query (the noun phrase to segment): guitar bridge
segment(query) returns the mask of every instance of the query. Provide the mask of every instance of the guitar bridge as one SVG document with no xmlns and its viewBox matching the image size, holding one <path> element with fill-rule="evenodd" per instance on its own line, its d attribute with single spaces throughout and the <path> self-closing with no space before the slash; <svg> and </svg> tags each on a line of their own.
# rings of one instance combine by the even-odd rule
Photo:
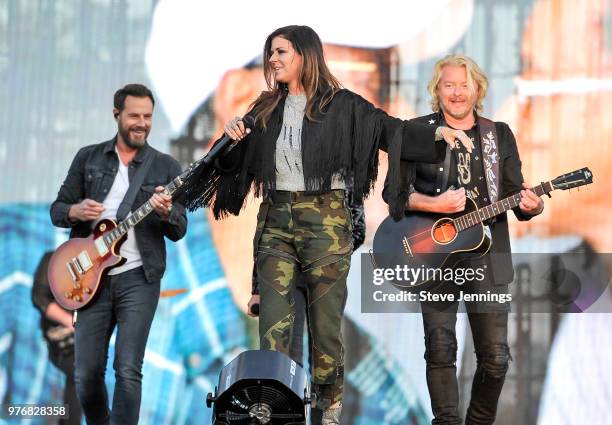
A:
<svg viewBox="0 0 612 425">
<path fill-rule="evenodd" d="M 414 257 L 414 256 L 410 247 L 410 245 L 407 238 L 405 237 L 403 237 L 402 242 L 405 251 L 410 257 Z"/>
</svg>

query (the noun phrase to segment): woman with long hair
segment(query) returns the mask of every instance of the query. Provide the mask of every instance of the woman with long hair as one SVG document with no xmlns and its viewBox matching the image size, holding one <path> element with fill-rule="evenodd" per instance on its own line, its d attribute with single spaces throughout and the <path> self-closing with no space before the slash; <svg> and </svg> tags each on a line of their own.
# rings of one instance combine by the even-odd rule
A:
<svg viewBox="0 0 612 425">
<path fill-rule="evenodd" d="M 443 127 L 438 128 L 416 124 L 391 117 L 356 94 L 342 88 L 325 63 L 322 44 L 317 34 L 309 27 L 292 25 L 275 30 L 267 37 L 264 48 L 264 74 L 268 87 L 251 106 L 249 114 L 256 120 L 252 130 L 246 128 L 241 118 L 237 117 L 226 124 L 225 133 L 235 141 L 244 139 L 218 161 L 216 169 L 200 180 L 202 192 L 186 202 L 191 208 L 211 205 L 216 218 L 239 213 L 247 195 L 252 189 L 264 198 L 259 211 L 254 246 L 260 293 L 259 327 L 261 348 L 289 353 L 295 314 L 293 296 L 296 283 L 301 278 L 307 286 L 309 323 L 312 342 L 312 379 L 319 406 L 324 409 L 323 424 L 339 424 L 344 375 L 343 348 L 340 332 L 347 291 L 346 283 L 352 250 L 351 217 L 346 204 L 344 193 L 347 184 L 352 184 L 354 198 L 359 201 L 371 190 L 377 174 L 379 148 L 389 153 L 389 174 L 391 183 L 389 199 L 392 211 L 403 213 L 409 190 L 401 187 L 399 160 L 438 162 L 447 149 L 444 143 L 434 143 L 437 138 L 453 145 L 457 138 L 471 150 L 472 143 L 463 132 Z"/>
</svg>

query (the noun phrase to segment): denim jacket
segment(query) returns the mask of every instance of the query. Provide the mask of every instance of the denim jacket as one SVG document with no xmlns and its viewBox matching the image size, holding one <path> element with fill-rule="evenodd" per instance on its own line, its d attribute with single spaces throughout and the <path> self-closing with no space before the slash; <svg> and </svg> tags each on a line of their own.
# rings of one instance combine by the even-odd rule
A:
<svg viewBox="0 0 612 425">
<path fill-rule="evenodd" d="M 52 223 L 57 227 L 71 228 L 70 238 L 90 236 L 94 222 L 71 221 L 68 216 L 69 208 L 87 198 L 92 199 L 98 202 L 103 202 L 110 190 L 118 171 L 119 159 L 115 152 L 116 137 L 105 142 L 85 147 L 78 152 L 71 165 L 66 178 L 60 188 L 56 199 L 51 206 L 50 211 Z M 187 220 L 184 206 L 177 201 L 173 201 L 173 207 L 167 221 L 162 220 L 154 211 L 134 227 L 135 234 L 147 282 L 158 282 L 164 274 L 166 262 L 166 252 L 164 236 L 173 241 L 181 239 L 186 234 Z M 131 181 L 144 158 L 147 150 L 152 150 L 154 158 L 131 208 L 133 212 L 153 195 L 155 187 L 165 185 L 182 172 L 180 166 L 171 156 L 162 153 L 146 144 L 136 155 L 129 165 L 128 174 Z"/>
</svg>

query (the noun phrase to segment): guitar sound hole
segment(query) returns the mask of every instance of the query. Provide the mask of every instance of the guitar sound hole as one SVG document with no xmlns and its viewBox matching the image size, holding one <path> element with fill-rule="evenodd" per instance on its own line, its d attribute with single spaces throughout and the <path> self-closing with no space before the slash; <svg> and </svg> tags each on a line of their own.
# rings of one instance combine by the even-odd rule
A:
<svg viewBox="0 0 612 425">
<path fill-rule="evenodd" d="M 432 230 L 432 236 L 435 241 L 440 244 L 445 244 L 449 243 L 454 240 L 457 234 L 457 231 L 451 219 L 445 218 L 437 222 L 434 226 Z"/>
</svg>

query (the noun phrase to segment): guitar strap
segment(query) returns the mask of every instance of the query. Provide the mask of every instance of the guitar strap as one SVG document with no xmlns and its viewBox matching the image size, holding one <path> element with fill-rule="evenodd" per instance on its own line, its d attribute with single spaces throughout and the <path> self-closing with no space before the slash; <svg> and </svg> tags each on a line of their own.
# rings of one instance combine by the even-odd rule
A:
<svg viewBox="0 0 612 425">
<path fill-rule="evenodd" d="M 493 203 L 497 201 L 499 196 L 500 183 L 499 174 L 499 156 L 497 142 L 497 135 L 494 122 L 484 117 L 478 116 L 479 132 L 483 162 L 484 172 L 487 185 L 487 190 L 490 202 Z"/>
<path fill-rule="evenodd" d="M 436 182 L 435 188 L 440 188 L 440 192 L 446 191 L 448 188 L 447 186 L 449 178 L 450 172 L 451 155 L 456 155 L 455 150 L 450 148 L 450 147 L 447 143 L 446 148 L 445 159 L 443 165 L 443 173 L 437 173 Z M 437 115 L 437 120 L 439 121 L 439 125 L 448 127 L 448 126 L 441 111 Z"/>
<path fill-rule="evenodd" d="M 139 167 L 130 183 L 129 187 L 117 211 L 117 215 L 116 216 L 118 223 L 122 222 L 128 215 L 131 211 L 131 209 L 137 194 L 141 187 L 145 177 L 153 161 L 154 155 L 153 149 L 147 147 L 143 161 Z"/>
<path fill-rule="evenodd" d="M 450 167 L 451 157 L 454 153 L 454 151 L 450 149 L 450 147 L 447 143 L 446 147 L 446 151 L 445 158 L 443 166 L 443 173 L 437 173 L 436 182 L 436 188 L 440 188 L 442 192 L 443 191 L 447 190 L 447 186 L 450 172 Z"/>
</svg>

